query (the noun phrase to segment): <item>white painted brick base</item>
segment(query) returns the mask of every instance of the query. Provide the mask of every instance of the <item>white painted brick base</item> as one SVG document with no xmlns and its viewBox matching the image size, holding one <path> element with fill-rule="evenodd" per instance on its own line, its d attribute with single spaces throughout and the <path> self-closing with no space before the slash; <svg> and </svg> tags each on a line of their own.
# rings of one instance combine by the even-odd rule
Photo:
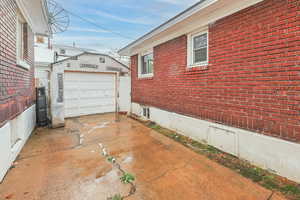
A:
<svg viewBox="0 0 300 200">
<path fill-rule="evenodd" d="M 166 111 L 154 107 L 150 107 L 150 120 L 153 121 L 162 126 L 175 131 L 198 141 L 207 143 L 223 151 L 234 155 L 249 161 L 255 165 L 265 169 L 271 170 L 281 176 L 286 177 L 291 180 L 298 182 L 300 182 L 300 144 L 294 143 L 249 131 L 232 127 L 214 123 Z M 138 116 L 142 116 L 142 106 L 136 103 L 132 103 L 131 110 L 132 113 Z"/>
<path fill-rule="evenodd" d="M 33 105 L 18 116 L 14 119 L 8 122 L 2 127 L 0 129 L 0 181 L 2 181 L 5 175 L 16 158 L 22 149 L 35 127 L 36 121 L 36 116 L 35 105 Z M 17 131 L 20 138 L 20 139 L 12 148 L 11 141 L 11 137 L 12 131 Z"/>
</svg>

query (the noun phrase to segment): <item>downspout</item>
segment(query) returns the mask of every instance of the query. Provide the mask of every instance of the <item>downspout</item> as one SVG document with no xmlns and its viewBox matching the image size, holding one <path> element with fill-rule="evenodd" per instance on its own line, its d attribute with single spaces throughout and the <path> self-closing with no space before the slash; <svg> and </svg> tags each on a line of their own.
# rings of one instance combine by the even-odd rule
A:
<svg viewBox="0 0 300 200">
<path fill-rule="evenodd" d="M 119 77 L 119 72 L 116 72 L 115 75 L 115 120 L 116 122 L 120 122 L 119 111 L 119 80 L 120 82 Z"/>
<path fill-rule="evenodd" d="M 48 74 L 48 89 L 49 87 L 48 92 L 48 94 L 49 98 L 48 96 L 49 110 L 49 116 L 51 124 L 52 127 L 52 109 L 51 92 L 52 88 L 50 87 L 52 87 L 51 82 L 51 77 L 53 70 L 53 65 L 51 62 L 50 66 L 50 70 Z"/>
</svg>

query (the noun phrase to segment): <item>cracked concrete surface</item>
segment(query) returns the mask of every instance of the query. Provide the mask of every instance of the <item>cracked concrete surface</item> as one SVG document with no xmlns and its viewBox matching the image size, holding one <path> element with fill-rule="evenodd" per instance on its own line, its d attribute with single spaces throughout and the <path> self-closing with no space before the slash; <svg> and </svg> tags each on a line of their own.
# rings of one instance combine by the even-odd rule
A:
<svg viewBox="0 0 300 200">
<path fill-rule="evenodd" d="M 148 128 L 136 121 L 122 116 L 119 123 L 114 122 L 114 114 L 81 117 L 67 120 L 65 128 L 51 130 L 47 129 L 37 129 L 24 148 L 20 155 L 14 168 L 10 170 L 0 188 L 0 199 L 37 200 L 103 200 L 116 194 L 127 194 L 131 186 L 123 184 L 119 180 L 120 172 L 112 167 L 111 163 L 107 162 L 98 145 L 100 143 L 107 148 L 108 153 L 117 159 L 125 171 L 135 175 L 136 179 L 135 184 L 137 189 L 135 194 L 125 199 L 136 200 L 228 200 L 284 200 L 284 198 L 267 190 L 230 170 L 196 153 Z"/>
</svg>

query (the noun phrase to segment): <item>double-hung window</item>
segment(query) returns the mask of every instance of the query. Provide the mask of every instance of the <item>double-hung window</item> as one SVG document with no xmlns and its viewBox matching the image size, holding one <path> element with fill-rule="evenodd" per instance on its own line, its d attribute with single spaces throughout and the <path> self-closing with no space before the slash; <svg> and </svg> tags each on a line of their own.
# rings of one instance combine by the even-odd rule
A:
<svg viewBox="0 0 300 200">
<path fill-rule="evenodd" d="M 17 61 L 17 65 L 27 69 L 31 68 L 30 67 L 30 66 L 26 61 L 26 60 L 28 57 L 28 25 L 25 20 L 21 13 L 20 12 L 17 14 L 16 33 L 16 51 Z"/>
<path fill-rule="evenodd" d="M 152 74 L 153 72 L 153 53 L 152 53 L 145 55 L 141 57 L 142 59 L 141 74 Z"/>
<path fill-rule="evenodd" d="M 208 33 L 206 30 L 205 32 L 201 32 L 193 34 L 190 34 L 188 38 L 189 38 L 188 45 L 188 66 L 191 67 L 203 66 L 208 65 L 208 53 L 209 49 L 208 44 Z"/>
<path fill-rule="evenodd" d="M 149 52 L 142 54 L 139 55 L 139 74 L 138 72 L 139 78 L 142 78 L 153 77 L 154 65 L 154 58 L 153 51 Z"/>
</svg>

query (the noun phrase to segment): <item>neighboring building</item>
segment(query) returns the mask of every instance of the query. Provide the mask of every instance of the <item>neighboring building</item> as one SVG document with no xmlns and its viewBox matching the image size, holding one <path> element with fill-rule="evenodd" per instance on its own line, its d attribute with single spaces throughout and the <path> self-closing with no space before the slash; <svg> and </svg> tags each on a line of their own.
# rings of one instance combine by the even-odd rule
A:
<svg viewBox="0 0 300 200">
<path fill-rule="evenodd" d="M 0 181 L 1 181 L 20 151 L 33 130 L 35 126 L 35 101 L 34 68 L 34 34 L 49 35 L 50 31 L 48 24 L 48 14 L 45 0 L 1 0 L 0 3 L 0 66 L 0 164 Z"/>
<path fill-rule="evenodd" d="M 120 111 L 128 112 L 130 109 L 130 84 L 129 68 L 115 59 L 109 56 L 104 54 L 86 52 L 63 60 L 55 62 L 51 67 L 51 93 L 51 108 L 52 126 L 57 127 L 64 126 L 64 118 L 75 117 L 85 115 L 115 112 L 117 104 Z"/>
<path fill-rule="evenodd" d="M 132 113 L 142 116 L 197 140 L 205 142 L 222 150 L 296 181 L 300 181 L 300 100 L 299 96 L 300 72 L 300 5 L 299 0 L 202 0 L 196 4 L 119 51 L 121 55 L 131 56 L 132 94 Z"/>
<path fill-rule="evenodd" d="M 64 125 L 64 118 L 73 117 L 82 115 L 95 114 L 109 112 L 115 112 L 115 106 L 117 102 L 115 100 L 116 95 L 111 95 L 110 98 L 101 98 L 115 89 L 118 89 L 120 93 L 118 100 L 120 111 L 127 112 L 130 110 L 130 83 L 129 68 L 115 58 L 108 55 L 99 53 L 95 50 L 82 48 L 73 46 L 61 45 L 56 44 L 54 45 L 49 44 L 49 40 L 40 36 L 36 38 L 36 50 L 39 54 L 36 54 L 36 85 L 45 87 L 48 101 L 48 117 L 52 122 L 52 127 L 59 127 Z M 58 72 L 64 75 L 59 77 L 63 80 L 60 90 L 57 86 Z M 62 100 L 64 104 L 60 102 L 56 104 L 56 95 L 62 94 Z M 120 78 L 120 83 L 115 80 L 117 71 Z M 71 97 L 68 95 L 74 95 L 78 98 Z M 70 73 L 70 71 L 76 71 L 76 73 Z M 50 88 L 52 88 L 52 94 L 50 94 Z M 69 80 L 69 78 L 76 79 L 77 80 Z M 78 72 L 82 72 L 77 76 Z M 73 103 L 76 105 L 74 109 Z M 87 104 L 86 106 L 81 104 Z"/>
<path fill-rule="evenodd" d="M 36 71 L 35 69 L 36 85 L 38 86 L 42 86 L 46 87 L 47 92 L 48 91 L 49 85 L 49 77 L 51 69 L 50 70 L 50 65 L 55 62 L 67 59 L 68 58 L 79 55 L 86 52 L 93 53 L 100 53 L 95 50 L 73 46 L 55 44 L 51 44 L 51 40 L 49 37 L 41 36 L 37 36 L 35 39 L 35 65 Z M 107 54 L 107 56 L 111 57 L 127 66 L 128 66 L 128 62 L 121 57 L 116 54 L 110 55 Z"/>
<path fill-rule="evenodd" d="M 41 36 L 36 36 L 35 39 L 35 68 L 36 66 L 35 74 L 37 86 L 44 86 L 48 91 L 49 83 L 49 77 L 51 69 L 50 67 L 52 63 L 77 55 L 78 55 L 85 52 L 92 52 L 96 53 L 96 51 L 94 50 L 75 47 L 65 45 L 61 45 L 55 44 L 53 45 L 51 40 L 49 37 Z"/>
<path fill-rule="evenodd" d="M 52 45 L 52 49 L 55 53 L 55 61 L 59 61 L 72 56 L 78 55 L 85 52 L 94 53 L 100 53 L 99 51 L 92 49 L 85 48 L 79 47 L 76 46 L 74 42 L 74 45 L 72 46 L 65 45 L 55 44 Z M 127 56 L 120 56 L 117 52 L 117 50 L 113 50 L 113 49 L 105 53 L 105 54 L 117 60 L 127 66 L 129 65 L 130 58 Z"/>
<path fill-rule="evenodd" d="M 95 50 L 91 49 L 83 48 L 75 46 L 75 43 L 74 46 L 63 45 L 57 44 L 53 44 L 52 47 L 53 51 L 54 51 L 56 56 L 55 61 L 55 62 L 58 61 L 63 60 L 70 57 L 81 54 L 82 53 L 86 52 L 95 53 L 100 53 Z"/>
<path fill-rule="evenodd" d="M 50 37 L 40 36 L 40 35 L 35 37 L 35 43 L 34 47 L 35 53 L 35 71 L 36 87 L 44 87 L 46 88 L 46 92 L 48 95 L 49 86 L 50 82 L 49 84 L 50 71 L 51 71 L 50 67 L 51 63 L 53 63 L 55 58 L 55 54 L 54 50 L 52 50 L 51 46 L 51 42 L 49 38 Z"/>
</svg>

